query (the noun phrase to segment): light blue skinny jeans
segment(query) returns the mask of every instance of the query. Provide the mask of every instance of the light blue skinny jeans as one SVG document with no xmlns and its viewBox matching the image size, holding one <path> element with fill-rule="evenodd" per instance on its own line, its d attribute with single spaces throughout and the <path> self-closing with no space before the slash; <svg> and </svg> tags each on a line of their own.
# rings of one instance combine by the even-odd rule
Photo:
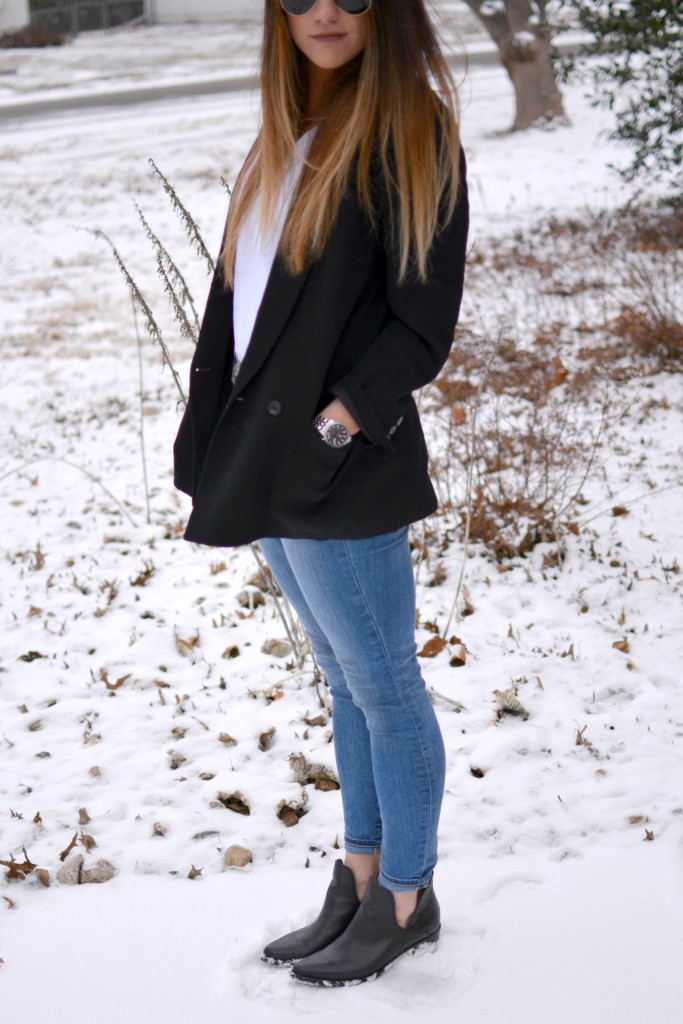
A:
<svg viewBox="0 0 683 1024">
<path fill-rule="evenodd" d="M 437 829 L 444 788 L 445 756 L 441 732 L 417 662 L 415 640 L 415 593 L 407 526 L 394 532 L 362 540 L 261 539 L 259 544 L 277 582 L 297 612 L 328 681 L 332 695 L 334 743 L 343 804 L 346 851 L 362 854 L 380 853 L 380 884 L 393 891 L 423 888 L 429 881 L 437 859 Z"/>
</svg>

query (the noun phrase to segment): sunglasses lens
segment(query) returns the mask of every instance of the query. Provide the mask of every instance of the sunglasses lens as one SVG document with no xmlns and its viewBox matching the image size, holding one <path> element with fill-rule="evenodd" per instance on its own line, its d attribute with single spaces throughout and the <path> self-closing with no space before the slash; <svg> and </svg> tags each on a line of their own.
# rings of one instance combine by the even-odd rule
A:
<svg viewBox="0 0 683 1024">
<path fill-rule="evenodd" d="M 316 0 L 281 0 L 282 6 L 286 13 L 295 16 L 299 16 L 307 13 L 312 9 L 316 2 Z"/>
<path fill-rule="evenodd" d="M 306 14 L 315 6 L 317 0 L 281 0 L 282 6 L 286 13 L 294 16 L 298 16 Z M 354 15 L 358 15 L 366 13 L 369 9 L 371 4 L 371 0 L 335 0 L 336 4 L 343 12 Z"/>
</svg>

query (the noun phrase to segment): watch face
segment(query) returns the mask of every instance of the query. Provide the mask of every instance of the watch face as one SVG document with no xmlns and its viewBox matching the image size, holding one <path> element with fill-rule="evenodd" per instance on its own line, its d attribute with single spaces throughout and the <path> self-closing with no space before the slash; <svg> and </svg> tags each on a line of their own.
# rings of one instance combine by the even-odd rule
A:
<svg viewBox="0 0 683 1024">
<path fill-rule="evenodd" d="M 348 443 L 350 436 L 348 429 L 343 424 L 332 422 L 325 428 L 324 438 L 327 443 L 334 447 L 340 447 Z"/>
</svg>

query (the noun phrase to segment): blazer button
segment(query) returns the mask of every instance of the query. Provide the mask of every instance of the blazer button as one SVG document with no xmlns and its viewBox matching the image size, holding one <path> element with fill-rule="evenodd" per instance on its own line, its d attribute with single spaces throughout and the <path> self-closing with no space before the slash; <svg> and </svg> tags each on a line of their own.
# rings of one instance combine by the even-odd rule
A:
<svg viewBox="0 0 683 1024">
<path fill-rule="evenodd" d="M 267 409 L 268 413 L 272 416 L 276 416 L 280 415 L 282 407 L 280 402 L 276 400 L 269 402 Z"/>
</svg>

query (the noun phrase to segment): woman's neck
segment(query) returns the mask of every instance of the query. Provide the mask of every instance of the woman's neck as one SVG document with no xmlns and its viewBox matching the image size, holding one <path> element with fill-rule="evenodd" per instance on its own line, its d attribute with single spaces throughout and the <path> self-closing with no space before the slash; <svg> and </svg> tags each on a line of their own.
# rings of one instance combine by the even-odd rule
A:
<svg viewBox="0 0 683 1024">
<path fill-rule="evenodd" d="M 307 121 L 314 123 L 320 119 L 324 112 L 327 102 L 326 96 L 329 84 L 334 72 L 330 69 L 323 69 L 309 62 L 308 69 L 308 81 L 306 115 Z"/>
</svg>

